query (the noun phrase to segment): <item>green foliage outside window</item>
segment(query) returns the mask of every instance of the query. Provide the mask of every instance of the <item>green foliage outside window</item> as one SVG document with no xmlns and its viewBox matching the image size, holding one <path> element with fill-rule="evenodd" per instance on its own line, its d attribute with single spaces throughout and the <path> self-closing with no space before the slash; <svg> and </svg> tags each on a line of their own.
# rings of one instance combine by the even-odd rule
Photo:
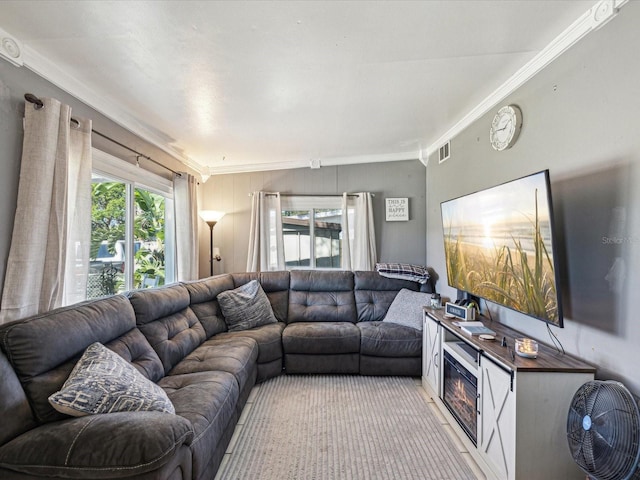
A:
<svg viewBox="0 0 640 480">
<path fill-rule="evenodd" d="M 133 288 L 139 288 L 150 285 L 163 285 L 165 278 L 165 200 L 163 196 L 145 190 L 135 189 L 134 241 L 138 247 L 135 253 L 135 266 Z M 102 243 L 106 241 L 110 257 L 116 255 L 116 242 L 125 240 L 126 200 L 126 184 L 118 182 L 105 182 L 92 182 L 92 220 L 90 257 L 95 260 Z M 105 263 L 97 274 L 99 292 L 87 295 L 90 297 L 116 293 L 124 287 L 122 264 L 117 275 L 113 274 L 115 264 Z"/>
</svg>

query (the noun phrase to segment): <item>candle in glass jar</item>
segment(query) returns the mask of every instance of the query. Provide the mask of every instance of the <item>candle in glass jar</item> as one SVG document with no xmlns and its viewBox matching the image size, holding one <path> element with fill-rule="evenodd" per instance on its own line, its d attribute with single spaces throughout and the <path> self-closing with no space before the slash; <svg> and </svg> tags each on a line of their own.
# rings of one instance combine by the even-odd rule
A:
<svg viewBox="0 0 640 480">
<path fill-rule="evenodd" d="M 516 338 L 515 341 L 515 350 L 517 354 L 523 357 L 530 358 L 537 358 L 538 350 L 538 344 L 535 340 L 527 338 Z"/>
</svg>

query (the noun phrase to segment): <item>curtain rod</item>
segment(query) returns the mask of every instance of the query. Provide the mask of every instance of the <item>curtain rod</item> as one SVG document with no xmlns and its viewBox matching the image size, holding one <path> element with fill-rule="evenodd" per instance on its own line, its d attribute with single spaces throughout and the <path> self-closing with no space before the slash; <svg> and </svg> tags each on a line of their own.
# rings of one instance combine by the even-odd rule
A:
<svg viewBox="0 0 640 480">
<path fill-rule="evenodd" d="M 138 161 L 140 157 L 146 159 L 178 176 L 182 176 L 182 174 L 168 167 L 148 156 L 143 154 L 104 134 L 93 129 L 91 132 L 125 149 L 137 155 L 136 161 Z M 26 93 L 24 96 L 25 100 L 34 104 L 36 109 L 44 108 L 44 103 L 36 96 L 30 93 Z M 72 117 L 70 120 L 76 127 L 80 124 L 78 120 Z"/>
<path fill-rule="evenodd" d="M 301 194 L 285 193 L 281 193 L 280 196 L 288 197 L 292 196 L 301 197 L 342 197 L 342 194 Z M 360 194 L 347 194 L 347 196 L 352 197 L 358 197 Z M 275 196 L 277 193 L 266 193 L 267 196 Z M 255 193 L 249 193 L 248 196 L 252 197 Z M 374 192 L 370 196 L 375 197 Z"/>
</svg>

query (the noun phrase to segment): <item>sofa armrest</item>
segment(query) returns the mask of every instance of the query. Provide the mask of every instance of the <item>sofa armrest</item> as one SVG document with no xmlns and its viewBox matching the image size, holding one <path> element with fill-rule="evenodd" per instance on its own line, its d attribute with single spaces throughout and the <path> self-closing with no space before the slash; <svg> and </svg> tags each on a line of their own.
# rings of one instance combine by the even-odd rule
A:
<svg viewBox="0 0 640 480">
<path fill-rule="evenodd" d="M 160 412 L 123 412 L 72 418 L 39 426 L 22 434 L 0 448 L 0 468 L 35 476 L 57 476 L 65 478 L 121 478 L 139 475 L 158 469 L 169 462 L 182 445 L 189 445 L 193 438 L 193 431 L 189 421 L 182 417 Z"/>
</svg>

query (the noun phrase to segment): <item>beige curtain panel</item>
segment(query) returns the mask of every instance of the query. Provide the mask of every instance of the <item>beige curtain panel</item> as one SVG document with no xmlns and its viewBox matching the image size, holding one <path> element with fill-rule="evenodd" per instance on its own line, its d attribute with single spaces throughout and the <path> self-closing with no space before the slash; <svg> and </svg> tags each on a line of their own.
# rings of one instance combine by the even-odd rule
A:
<svg viewBox="0 0 640 480">
<path fill-rule="evenodd" d="M 279 192 L 253 192 L 252 203 L 247 270 L 249 272 L 284 270 L 285 266 L 284 255 L 284 244 L 282 222 L 281 196 Z"/>
<path fill-rule="evenodd" d="M 348 270 L 356 270 L 369 271 L 374 270 L 377 259 L 377 254 L 375 240 L 375 231 L 372 202 L 372 194 L 368 192 L 361 192 L 351 196 L 347 193 L 343 193 L 342 204 L 342 227 L 343 231 L 342 242 L 342 255 L 341 268 Z"/>
<path fill-rule="evenodd" d="M 174 202 L 176 229 L 176 251 L 177 281 L 184 281 L 197 280 L 199 276 L 198 265 L 198 211 L 197 188 L 198 182 L 194 176 L 186 173 L 174 177 Z"/>
<path fill-rule="evenodd" d="M 31 102 L 25 105 L 25 126 L 17 205 L 11 244 L 5 277 L 0 314 L 0 323 L 44 312 L 59 306 L 76 302 L 85 298 L 89 261 L 91 214 L 91 121 L 79 118 L 71 123 L 71 108 L 54 99 L 43 98 L 44 108 L 36 108 Z"/>
</svg>

